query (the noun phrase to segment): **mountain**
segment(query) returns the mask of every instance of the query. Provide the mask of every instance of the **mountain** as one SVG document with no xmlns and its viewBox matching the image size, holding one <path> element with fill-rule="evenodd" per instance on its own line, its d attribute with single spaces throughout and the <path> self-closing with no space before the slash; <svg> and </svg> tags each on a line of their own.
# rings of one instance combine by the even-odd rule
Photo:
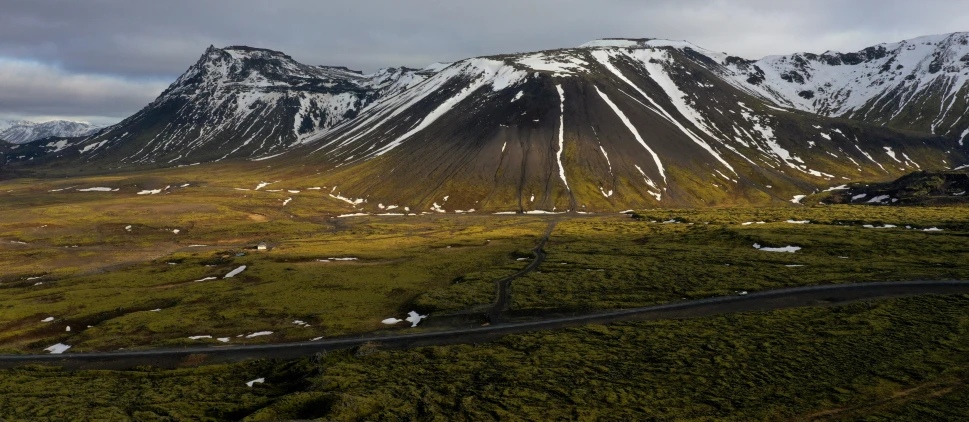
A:
<svg viewBox="0 0 969 422">
<path fill-rule="evenodd" d="M 354 118 L 360 110 L 381 96 L 400 91 L 423 79 L 424 72 L 415 69 L 389 68 L 367 75 L 340 67 L 302 65 L 281 52 L 241 46 L 220 49 L 212 47 L 152 103 L 137 113 L 86 142 L 84 160 L 108 160 L 123 164 L 162 164 L 174 162 L 192 163 L 237 158 L 252 158 L 276 154 L 302 142 L 307 135 L 326 131 L 342 121 Z"/>
<path fill-rule="evenodd" d="M 575 48 L 473 58 L 419 69 L 393 68 L 366 75 L 343 68 L 302 65 L 281 52 L 245 47 L 211 48 L 153 103 L 133 116 L 95 136 L 73 143 L 31 146 L 36 156 L 22 155 L 34 163 L 51 163 L 50 156 L 73 160 L 73 165 L 106 169 L 180 165 L 233 159 L 264 160 L 273 168 L 286 168 L 289 176 L 332 187 L 330 194 L 364 210 L 379 211 L 385 203 L 423 211 L 468 210 L 542 212 L 615 210 L 635 207 L 789 203 L 826 186 L 861 180 L 884 180 L 922 169 L 947 169 L 967 162 L 966 150 L 955 137 L 854 118 L 844 102 L 823 107 L 787 97 L 785 76 L 763 62 L 755 62 L 704 49 L 684 41 L 645 39 L 600 39 Z M 951 113 L 966 114 L 961 102 L 954 101 Z M 922 101 L 926 113 L 941 107 Z M 803 80 L 820 80 L 823 71 Z"/>
<path fill-rule="evenodd" d="M 728 57 L 684 42 L 646 39 L 600 40 L 578 48 L 468 59 L 454 63 L 410 89 L 383 98 L 334 129 L 307 138 L 307 144 L 294 153 L 304 163 L 332 173 L 343 198 L 372 198 L 436 209 L 598 210 L 645 206 L 688 206 L 789 201 L 818 187 L 855 179 L 892 177 L 924 167 L 941 168 L 965 160 L 965 153 L 951 140 L 786 109 L 734 82 L 740 75 L 724 65 Z"/>
<path fill-rule="evenodd" d="M 0 138 L 15 144 L 20 144 L 50 137 L 83 137 L 91 135 L 98 131 L 102 128 L 85 122 L 78 122 L 62 120 L 57 120 L 40 123 L 21 120 L 9 120 L 5 121 L 0 121 Z"/>
<path fill-rule="evenodd" d="M 733 72 L 724 72 L 738 84 L 781 105 L 830 116 L 844 117 L 897 128 L 916 130 L 946 136 L 963 142 L 969 138 L 969 81 L 969 32 L 920 37 L 895 43 L 881 44 L 850 53 L 826 52 L 822 54 L 802 53 L 784 56 L 771 56 L 754 62 L 730 56 L 721 63 Z"/>
</svg>

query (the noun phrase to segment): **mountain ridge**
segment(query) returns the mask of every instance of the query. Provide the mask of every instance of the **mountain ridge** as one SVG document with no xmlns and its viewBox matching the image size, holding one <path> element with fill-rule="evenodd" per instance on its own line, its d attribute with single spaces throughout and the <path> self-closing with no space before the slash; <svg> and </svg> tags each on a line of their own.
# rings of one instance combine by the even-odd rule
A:
<svg viewBox="0 0 969 422">
<path fill-rule="evenodd" d="M 91 135 L 101 130 L 103 127 L 84 122 L 64 120 L 54 120 L 38 123 L 25 120 L 6 120 L 0 122 L 0 138 L 15 144 L 22 144 L 50 137 L 83 137 Z"/>
<path fill-rule="evenodd" d="M 65 145 L 46 143 L 34 158 L 43 165 L 46 150 L 80 163 L 116 169 L 173 166 L 225 160 L 265 160 L 269 166 L 307 169 L 335 182 L 331 194 L 371 208 L 370 200 L 413 205 L 414 209 L 509 209 L 552 212 L 612 209 L 639 206 L 693 206 L 790 201 L 819 187 L 843 181 L 893 177 L 923 168 L 940 169 L 964 163 L 967 155 L 957 139 L 873 123 L 817 114 L 789 98 L 791 83 L 753 61 L 705 49 L 685 41 L 642 38 L 598 40 L 572 48 L 471 58 L 417 69 L 389 68 L 367 75 L 339 67 L 302 65 L 279 51 L 240 46 L 210 49 L 157 99 L 140 112 L 95 136 Z M 874 66 L 868 61 L 848 58 L 849 62 Z"/>
</svg>

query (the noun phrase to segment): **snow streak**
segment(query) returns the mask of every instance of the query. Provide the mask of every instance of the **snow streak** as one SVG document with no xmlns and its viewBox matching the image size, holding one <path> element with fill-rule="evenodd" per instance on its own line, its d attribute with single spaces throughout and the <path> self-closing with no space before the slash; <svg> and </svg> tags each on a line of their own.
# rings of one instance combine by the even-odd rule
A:
<svg viewBox="0 0 969 422">
<path fill-rule="evenodd" d="M 605 94 L 597 86 L 596 89 L 601 98 L 609 105 L 620 119 L 632 133 L 638 142 L 647 150 L 654 160 L 655 163 L 660 174 L 664 179 L 664 183 L 668 183 L 663 165 L 658 155 L 647 145 L 631 122 L 615 103 L 612 102 L 606 94 Z"/>
</svg>

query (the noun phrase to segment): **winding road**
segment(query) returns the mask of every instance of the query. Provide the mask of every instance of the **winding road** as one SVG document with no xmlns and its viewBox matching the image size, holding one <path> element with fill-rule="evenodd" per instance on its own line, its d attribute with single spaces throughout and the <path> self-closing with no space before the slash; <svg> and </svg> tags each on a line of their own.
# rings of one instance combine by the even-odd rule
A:
<svg viewBox="0 0 969 422">
<path fill-rule="evenodd" d="M 543 248 L 549 239 L 553 230 L 558 222 L 558 220 L 552 220 L 537 245 L 531 252 L 535 256 L 534 260 L 521 270 L 505 278 L 496 281 L 497 289 L 496 300 L 489 313 L 489 320 L 492 325 L 501 323 L 502 315 L 508 309 L 511 299 L 510 285 L 513 280 L 518 278 L 537 269 L 544 261 L 547 255 Z"/>
<path fill-rule="evenodd" d="M 261 358 L 290 359 L 335 350 L 348 349 L 369 343 L 384 348 L 403 348 L 489 341 L 509 334 L 624 321 L 690 318 L 722 314 L 817 306 L 827 306 L 869 300 L 922 295 L 969 294 L 969 281 L 910 281 L 827 285 L 790 288 L 751 293 L 743 296 L 724 296 L 644 307 L 565 317 L 558 317 L 485 326 L 472 326 L 447 330 L 395 335 L 370 335 L 329 339 L 312 342 L 235 346 L 191 347 L 176 349 L 155 349 L 139 351 L 72 353 L 57 355 L 0 355 L 0 368 L 8 368 L 30 364 L 56 365 L 71 369 L 120 369 L 146 365 L 161 367 L 173 367 L 206 363 L 219 363 Z"/>
</svg>

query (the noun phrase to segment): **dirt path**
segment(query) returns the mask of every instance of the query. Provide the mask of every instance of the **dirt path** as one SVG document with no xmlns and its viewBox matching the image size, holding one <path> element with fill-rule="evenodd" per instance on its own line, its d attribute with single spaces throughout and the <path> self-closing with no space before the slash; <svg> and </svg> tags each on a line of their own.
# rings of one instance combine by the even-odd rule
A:
<svg viewBox="0 0 969 422">
<path fill-rule="evenodd" d="M 751 293 L 744 296 L 724 296 L 646 307 L 604 312 L 570 317 L 551 318 L 486 326 L 477 325 L 441 331 L 432 331 L 413 334 L 381 335 L 369 335 L 293 343 L 235 346 L 191 347 L 175 349 L 166 348 L 136 351 L 84 353 L 68 353 L 60 355 L 0 355 L 0 368 L 8 368 L 32 364 L 56 365 L 71 369 L 121 369 L 145 365 L 164 367 L 176 367 L 188 364 L 229 362 L 253 359 L 292 359 L 327 351 L 353 348 L 366 344 L 372 344 L 384 348 L 405 348 L 490 341 L 509 334 L 624 321 L 694 318 L 730 313 L 751 312 L 814 306 L 830 306 L 860 301 L 931 294 L 969 294 L 969 281 L 912 281 L 829 285 L 792 288 Z"/>
<path fill-rule="evenodd" d="M 503 279 L 496 280 L 497 289 L 496 300 L 489 313 L 489 320 L 491 325 L 500 324 L 502 315 L 509 307 L 511 299 L 510 285 L 513 280 L 533 271 L 535 271 L 544 261 L 547 255 L 543 249 L 551 234 L 559 220 L 552 220 L 536 247 L 532 251 L 535 259 L 523 269 Z"/>
</svg>

